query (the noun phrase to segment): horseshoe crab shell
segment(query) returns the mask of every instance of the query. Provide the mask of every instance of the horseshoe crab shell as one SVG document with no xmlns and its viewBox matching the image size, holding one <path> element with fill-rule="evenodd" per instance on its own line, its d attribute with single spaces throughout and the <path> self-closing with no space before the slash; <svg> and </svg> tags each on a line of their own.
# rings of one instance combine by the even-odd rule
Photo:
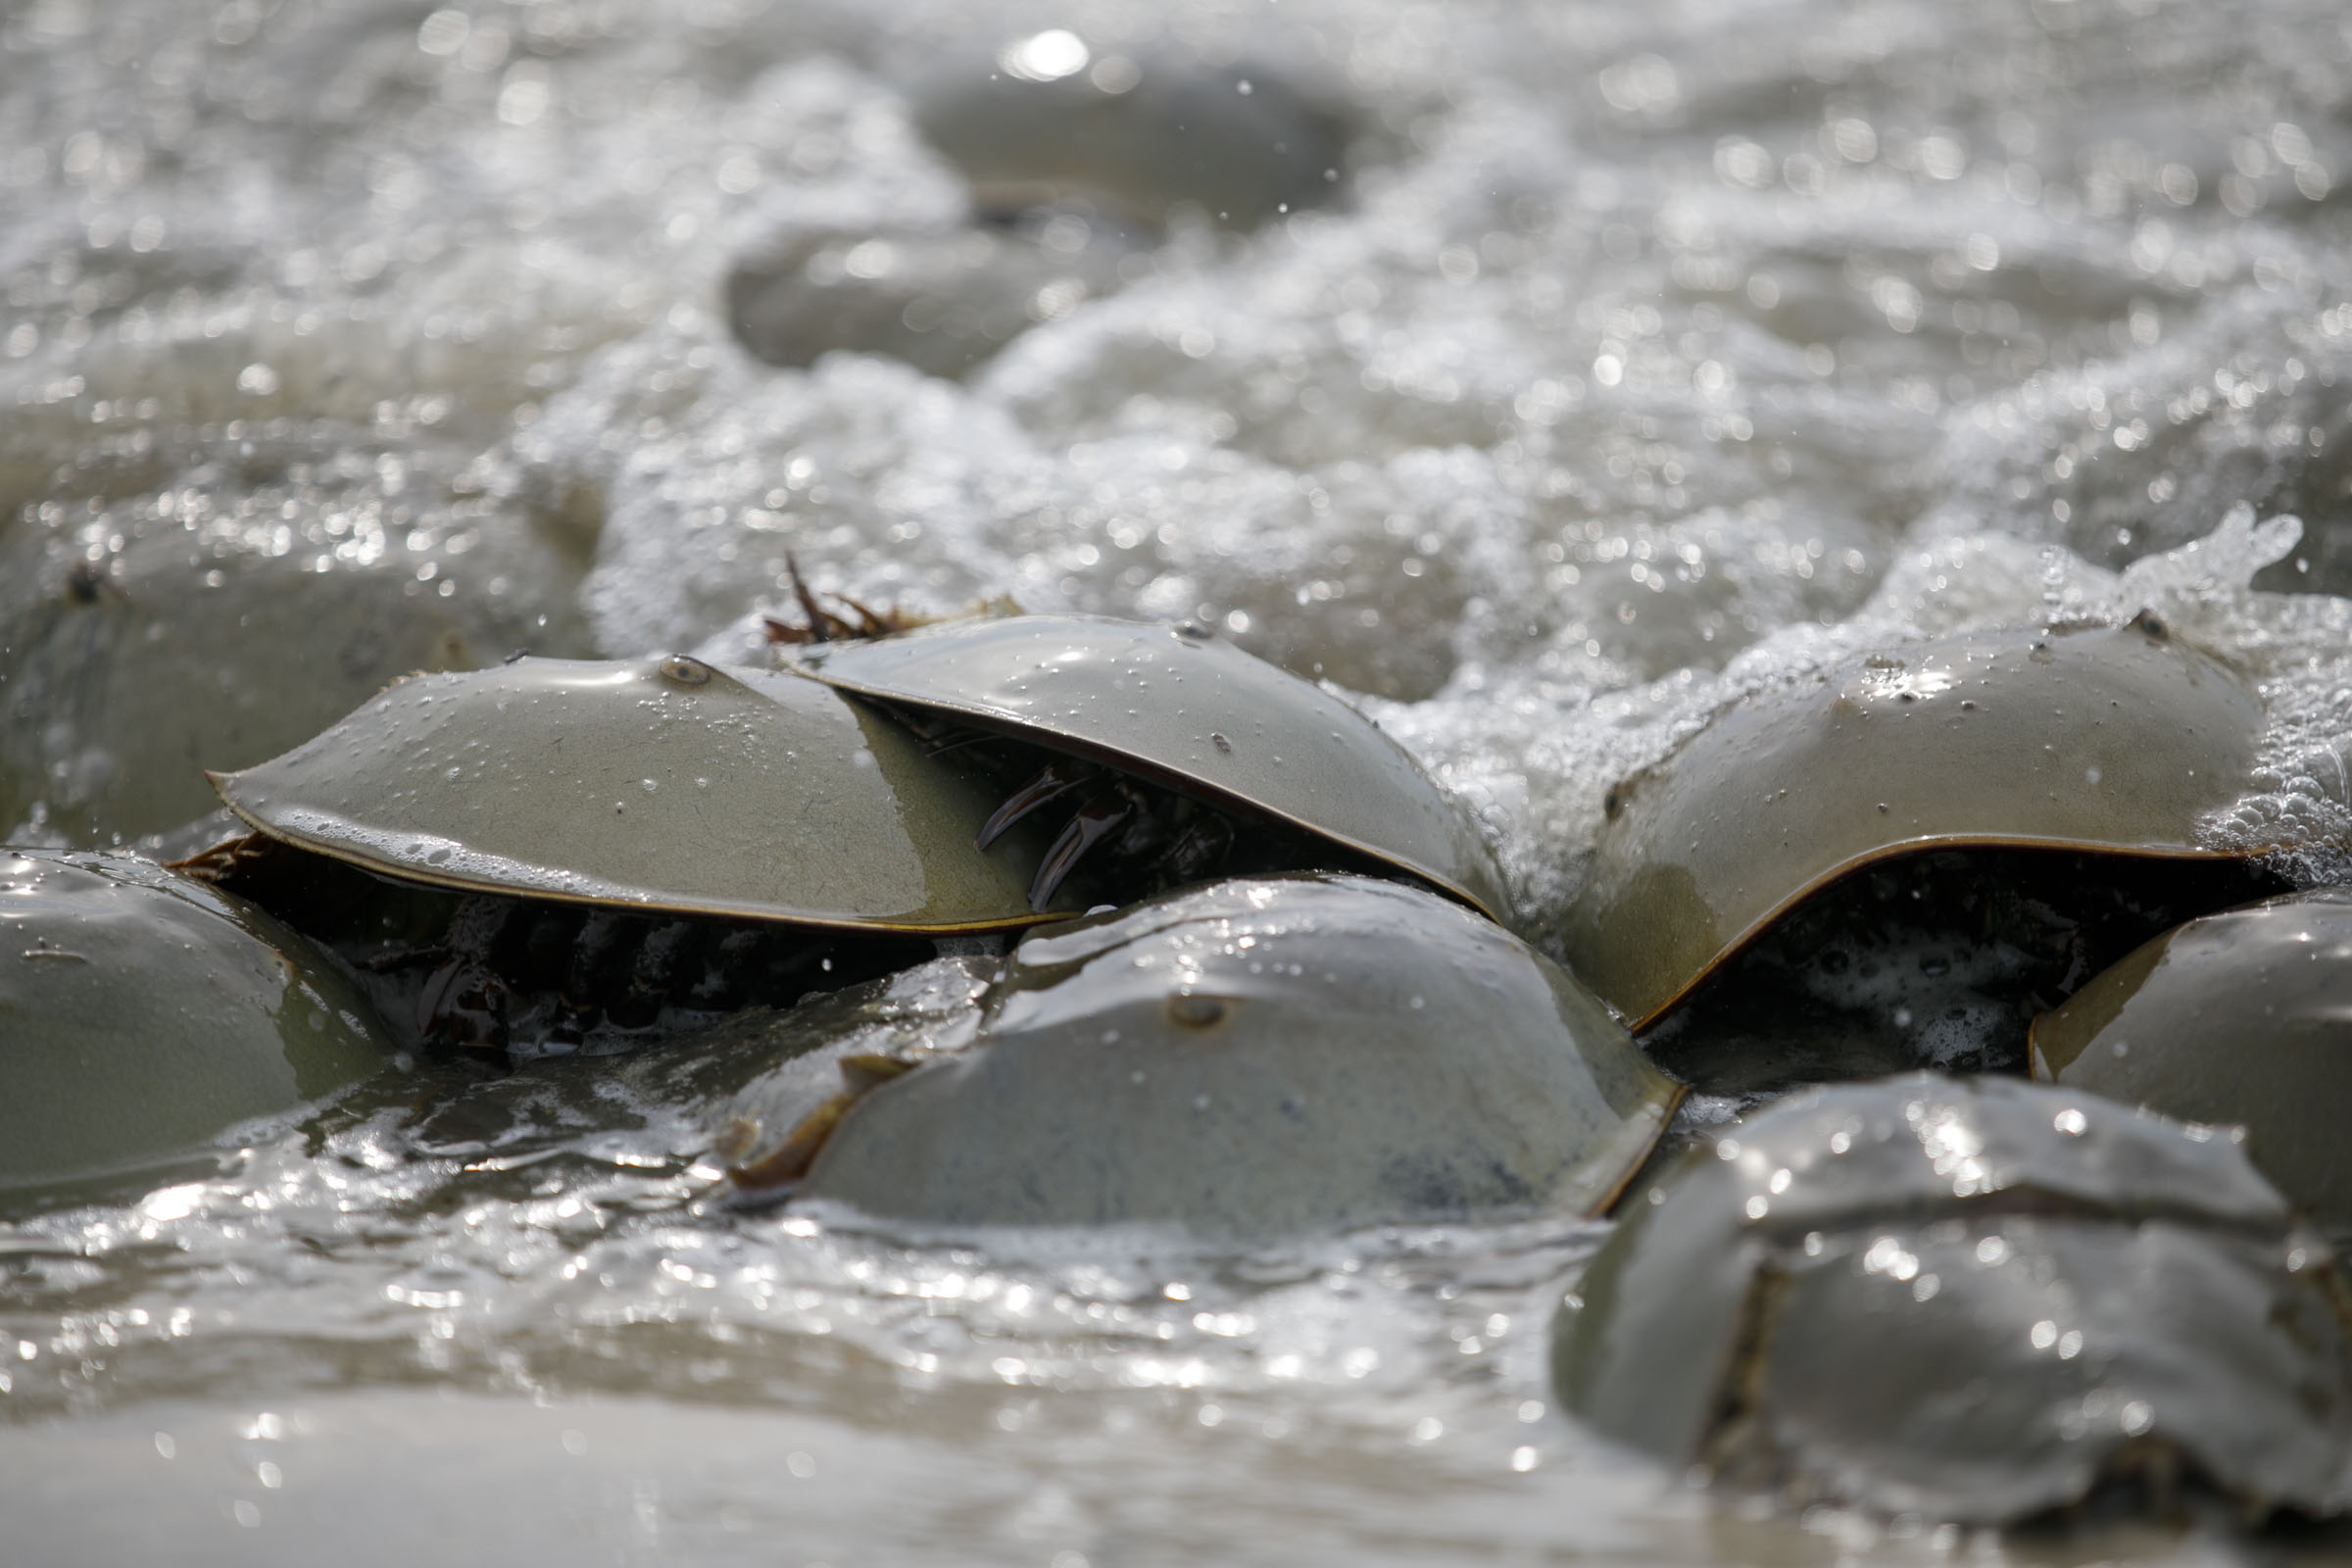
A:
<svg viewBox="0 0 2352 1568">
<path fill-rule="evenodd" d="M 2031 1053 L 2034 1076 L 2201 1124 L 2231 1123 L 2245 1127 L 2249 1156 L 2302 1210 L 2329 1226 L 2352 1226 L 2352 890 L 2333 888 L 2288 896 L 2194 920 L 2146 944 L 2034 1023 Z"/>
<path fill-rule="evenodd" d="M 1850 1502 L 1884 1512 L 1985 1523 L 2013 1521 L 2082 1501 L 2105 1482 L 2186 1471 L 2260 1514 L 2283 1507 L 2320 1517 L 2352 1505 L 2352 1330 L 2337 1263 L 2233 1146 L 2097 1099 L 2011 1080 L 1915 1075 L 1793 1096 L 1692 1156 L 1671 1181 L 1634 1200 L 1554 1323 L 1553 1371 L 1566 1409 L 1613 1436 L 1731 1485 Z"/>
<path fill-rule="evenodd" d="M 367 1004 L 289 931 L 256 909 L 134 856 L 8 849 L 0 852 L 0 1193 L 153 1172 L 192 1153 L 235 1124 L 328 1097 L 373 1074 L 391 1055 Z"/>
<path fill-rule="evenodd" d="M 1509 916 L 1501 876 L 1475 827 L 1401 748 L 1341 699 L 1195 626 L 1173 627 L 1080 615 L 1031 615 L 958 621 L 871 641 L 808 646 L 791 656 L 797 668 L 839 690 L 900 707 L 931 710 L 1033 744 L 1106 764 L 1249 817 L 1273 820 L 1396 867 L 1502 920 Z"/>
<path fill-rule="evenodd" d="M 2136 857 L 2224 858 L 2198 839 L 2198 817 L 2243 793 L 2267 715 L 2246 681 L 2144 614 L 2122 627 L 1963 635 L 1874 657 L 1730 707 L 1667 760 L 1613 789 L 1589 882 L 1570 913 L 1564 943 L 1573 969 L 1642 1029 L 1800 901 L 1850 872 L 1892 857 L 1942 847 L 2090 851 Z"/>
<path fill-rule="evenodd" d="M 263 834 L 373 871 L 467 892 L 654 907 L 667 912 L 906 932 L 984 931 L 1035 923 L 1026 889 L 1037 858 L 1034 835 L 981 854 L 972 843 L 996 803 L 985 784 L 929 756 L 906 729 L 789 673 L 721 667 L 675 656 L 618 662 L 525 660 L 491 670 L 404 680 L 312 741 L 265 764 L 214 779 L 226 805 Z"/>
<path fill-rule="evenodd" d="M 787 1156 L 782 1176 L 806 1169 L 797 1196 L 834 1200 L 877 1218 L 951 1226 L 1159 1223 L 1216 1242 L 1549 1207 L 1599 1212 L 1653 1146 L 1681 1091 L 1649 1066 L 1609 1011 L 1558 967 L 1476 913 L 1419 888 L 1357 877 L 1299 875 L 1213 883 L 1026 938 L 983 999 L 977 1025 L 944 1054 L 842 1060 L 849 1093 L 812 1105 L 802 1072 L 745 1096 L 736 1186 L 756 1196 L 768 1180 L 760 1167 L 819 1113 L 837 1123 L 812 1158 Z"/>
<path fill-rule="evenodd" d="M 924 137 L 972 181 L 976 206 L 996 212 L 1043 202 L 1074 202 L 1156 224 L 1186 203 L 1221 226 L 1248 229 L 1287 212 L 1327 202 L 1348 160 L 1343 119 L 1266 62 L 1216 67 L 1186 62 L 1167 52 L 1097 58 L 1070 32 L 1055 29 L 1011 42 L 991 59 L 964 58 L 927 72 L 912 90 L 916 122 Z"/>
</svg>

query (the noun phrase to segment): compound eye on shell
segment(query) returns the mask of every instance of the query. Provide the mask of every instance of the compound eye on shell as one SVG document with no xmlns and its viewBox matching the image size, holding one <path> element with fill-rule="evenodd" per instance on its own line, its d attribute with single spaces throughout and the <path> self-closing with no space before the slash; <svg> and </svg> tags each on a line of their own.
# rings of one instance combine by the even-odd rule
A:
<svg viewBox="0 0 2352 1568">
<path fill-rule="evenodd" d="M 1228 1004 L 1221 998 L 1197 993 L 1181 992 L 1170 995 L 1163 1006 L 1169 1020 L 1181 1028 L 1195 1030 L 1210 1028 L 1224 1021 L 1228 1015 Z"/>
<path fill-rule="evenodd" d="M 713 671 L 710 665 L 699 660 L 686 655 L 671 655 L 662 661 L 660 670 L 662 677 L 674 684 L 687 687 L 700 687 L 711 681 Z"/>
</svg>

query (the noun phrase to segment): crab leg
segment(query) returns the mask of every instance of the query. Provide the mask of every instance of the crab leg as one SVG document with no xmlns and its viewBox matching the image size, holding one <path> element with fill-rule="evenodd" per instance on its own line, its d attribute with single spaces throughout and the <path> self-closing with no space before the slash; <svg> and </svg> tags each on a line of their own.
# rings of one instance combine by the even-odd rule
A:
<svg viewBox="0 0 2352 1568">
<path fill-rule="evenodd" d="M 420 1033 L 428 1040 L 447 1040 L 463 1049 L 496 1049 L 505 1045 L 507 989 L 499 979 L 474 960 L 455 956 L 428 977 L 417 999 L 417 1019 Z"/>
<path fill-rule="evenodd" d="M 1094 770 L 1082 764 L 1059 759 L 1050 762 L 1026 784 L 1005 800 L 983 824 L 975 840 L 975 849 L 986 850 L 1005 831 L 1024 816 L 1063 795 L 1090 777 Z"/>
<path fill-rule="evenodd" d="M 799 571 L 796 559 L 788 553 L 786 559 L 792 590 L 808 620 L 808 641 L 820 643 L 834 638 L 836 621 L 819 605 Z"/>
<path fill-rule="evenodd" d="M 1186 882 L 1203 878 L 1232 848 L 1234 834 L 1230 823 L 1215 815 L 1203 811 L 1185 826 L 1176 841 L 1161 857 L 1160 864 L 1173 881 Z"/>
<path fill-rule="evenodd" d="M 924 741 L 926 756 L 936 758 L 975 746 L 998 741 L 1002 738 L 988 731 L 966 728 L 943 728 L 932 734 L 918 733 Z"/>
<path fill-rule="evenodd" d="M 1135 804 L 1114 794 L 1091 798 L 1070 820 L 1042 860 L 1030 890 L 1031 907 L 1043 911 L 1073 867 L 1096 844 L 1134 815 Z"/>
</svg>

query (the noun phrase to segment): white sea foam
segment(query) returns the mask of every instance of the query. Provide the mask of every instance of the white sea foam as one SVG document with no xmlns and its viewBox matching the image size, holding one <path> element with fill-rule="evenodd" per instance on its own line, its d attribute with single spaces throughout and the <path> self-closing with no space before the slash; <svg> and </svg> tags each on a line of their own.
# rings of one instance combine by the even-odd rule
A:
<svg viewBox="0 0 2352 1568">
<path fill-rule="evenodd" d="M 1271 6 L 698 0 L 679 5 L 40 0 L 0 26 L 0 828 L 55 842 L 150 831 L 210 804 L 191 764 L 240 765 L 298 742 L 389 678 L 418 664 L 540 652 L 757 654 L 789 551 L 816 587 L 937 613 L 1002 595 L 1032 609 L 1213 618 L 1243 644 L 1347 687 L 1488 822 L 1538 941 L 1575 896 L 1608 788 L 1741 693 L 1888 643 L 2147 607 L 2258 680 L 2273 714 L 2257 791 L 2210 826 L 2218 842 L 2283 847 L 2304 881 L 2352 880 L 2352 502 L 2343 388 L 2352 374 L 2352 28 L 2338 0 L 1426 6 L 1301 0 Z M 1494 1483 L 1530 1431 L 1496 1413 L 1541 1394 L 1543 1285 L 1581 1254 L 1585 1233 L 1393 1237 L 1174 1282 L 1108 1260 L 1019 1265 L 690 1216 L 696 1134 L 626 1084 L 590 1105 L 531 1084 L 457 1093 L 446 1145 L 424 1151 L 399 1112 L 241 1155 L 171 1219 L 106 1207 L 23 1228 L 0 1321 L 39 1350 L 0 1390 L 29 1410 L 186 1386 L 242 1388 L 330 1331 L 348 1374 L 550 1392 L 611 1381 L 702 1399 L 713 1385 L 798 1400 L 849 1430 L 913 1386 L 1002 1437 L 1051 1385 L 1084 1389 L 1125 1435 L 1066 1440 L 1067 1466 L 948 1456 L 968 1487 L 927 1519 L 1033 1561 L 1168 1532 L 1146 1493 L 1207 1516 L 1262 1482 L 1201 1466 L 1204 1390 L 1269 1432 L 1304 1385 L 1369 1454 L 1398 1433 L 1462 1486 L 1341 1492 L 1362 1540 L 1431 1540 L 1449 1561 L 1559 1544 L 1672 1559 L 1726 1548 L 1589 1480 L 1576 1509 L 1537 1491 L 1506 1530 Z M 923 73 L 1053 28 L 1086 40 L 1089 61 L 1234 63 L 1341 101 L 1353 131 L 1329 203 L 1238 234 L 1182 213 L 1099 293 L 1038 301 L 1037 324 L 959 381 L 850 352 L 776 369 L 734 342 L 724 283 L 736 263 L 809 233 L 962 224 L 967 193 L 913 126 Z M 1139 1455 L 1149 1486 L 1036 1500 L 1108 1448 Z M 1264 1541 L 1214 1538 L 1219 1560 L 1337 1555 L 1271 1511 Z M 124 793 L 170 764 L 182 794 Z"/>
</svg>

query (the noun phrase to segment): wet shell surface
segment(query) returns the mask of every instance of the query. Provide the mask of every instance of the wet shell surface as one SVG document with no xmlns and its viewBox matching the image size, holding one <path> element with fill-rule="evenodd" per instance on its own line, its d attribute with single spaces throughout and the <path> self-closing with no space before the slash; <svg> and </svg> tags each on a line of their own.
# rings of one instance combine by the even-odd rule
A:
<svg viewBox="0 0 2352 1568">
<path fill-rule="evenodd" d="M 520 661 L 492 670 L 405 680 L 307 744 L 268 763 L 215 779 L 229 808 L 269 836 L 379 872 L 461 890 L 832 927 L 917 931 L 988 930 L 1035 922 L 1026 893 L 1038 857 L 1034 834 L 1008 835 L 983 854 L 973 842 L 996 803 L 986 783 L 929 756 L 905 728 L 790 673 L 724 667 L 674 655 L 631 662 Z"/>
<path fill-rule="evenodd" d="M 2242 1125 L 2249 1156 L 2306 1213 L 2331 1227 L 2352 1226 L 2352 891 L 2326 888 L 2199 918 L 2152 941 L 2095 978 L 2067 1003 L 2035 1021 L 2031 1044 L 2034 1075 L 2196 1123 Z"/>
<path fill-rule="evenodd" d="M 1729 708 L 1670 758 L 1612 790 L 1591 878 L 1570 913 L 1564 944 L 1573 968 L 1642 1029 L 1800 901 L 1845 874 L 1888 858 L 1934 848 L 2055 849 L 2148 857 L 2216 857 L 2197 832 L 2200 817 L 2243 793 L 2266 719 L 2261 699 L 2242 678 L 2144 614 L 2122 627 L 1973 634 L 1874 657 Z"/>
<path fill-rule="evenodd" d="M 1654 1143 L 1680 1090 L 1648 1065 L 1604 1007 L 1558 967 L 1476 913 L 1418 888 L 1357 877 L 1285 876 L 1215 883 L 1026 938 L 983 997 L 977 1028 L 951 1032 L 949 1052 L 848 1056 L 823 1086 L 791 1072 L 747 1094 L 736 1108 L 738 1187 L 758 1190 L 762 1167 L 819 1112 L 838 1124 L 782 1173 L 806 1168 L 798 1197 L 832 1200 L 875 1217 L 948 1227 L 1167 1224 L 1205 1241 L 1230 1241 L 1549 1208 L 1600 1211 Z"/>
<path fill-rule="evenodd" d="M 170 830 L 214 806 L 197 766 L 238 767 L 278 753 L 410 670 L 464 668 L 496 660 L 522 642 L 584 642 L 543 540 L 495 534 L 484 546 L 517 586 L 514 602 L 419 594 L 415 555 L 399 549 L 379 566 L 313 570 L 311 552 L 218 551 L 191 567 L 180 523 L 146 516 L 107 572 L 43 570 L 40 529 L 0 539 L 0 836 L 22 827 L 96 843 Z"/>
<path fill-rule="evenodd" d="M 1066 217 L 991 224 L 918 223 L 879 230 L 793 229 L 774 235 L 739 260 L 724 285 L 728 319 L 739 342 L 763 361 L 802 368 L 836 350 L 890 355 L 933 376 L 962 376 L 1036 322 L 1039 300 L 1064 301 L 1062 308 L 1118 291 L 1120 262 L 1138 253 L 1140 242 L 1117 224 Z"/>
<path fill-rule="evenodd" d="M 1675 1465 L 1703 1465 L 1719 1482 L 1904 1514 L 1990 1524 L 2067 1506 L 2131 1474 L 2196 1477 L 2258 1515 L 2279 1507 L 2325 1516 L 2352 1504 L 2352 1336 L 2338 1264 L 2233 1145 L 2086 1095 L 2002 1079 L 1913 1075 L 1794 1096 L 1698 1152 L 1668 1183 L 1637 1196 L 1555 1322 L 1553 1375 L 1570 1413 Z"/>
<path fill-rule="evenodd" d="M 348 1088 L 375 1072 L 391 1055 L 365 1003 L 295 936 L 267 914 L 128 854 L 0 850 L 0 1193 L 147 1174 L 193 1154 L 241 1121 L 291 1110 Z"/>
<path fill-rule="evenodd" d="M 1097 56 L 1081 38 L 1057 27 L 1012 41 L 992 58 L 965 58 L 928 73 L 913 88 L 916 122 L 925 137 L 967 176 L 982 210 L 1015 208 L 1042 202 L 1080 202 L 1156 224 L 1181 203 L 1224 227 L 1245 228 L 1331 198 L 1348 153 L 1340 119 L 1272 68 L 1247 65 L 1211 67 L 1161 54 Z"/>
<path fill-rule="evenodd" d="M 793 655 L 798 668 L 843 691 L 956 718 L 1036 745 L 1099 761 L 1240 813 L 1296 827 L 1403 870 L 1501 919 L 1509 912 L 1500 875 L 1474 824 L 1402 749 L 1343 700 L 1195 626 L 1171 627 L 1094 616 L 1035 615 L 957 621 L 874 641 L 815 646 Z"/>
</svg>

